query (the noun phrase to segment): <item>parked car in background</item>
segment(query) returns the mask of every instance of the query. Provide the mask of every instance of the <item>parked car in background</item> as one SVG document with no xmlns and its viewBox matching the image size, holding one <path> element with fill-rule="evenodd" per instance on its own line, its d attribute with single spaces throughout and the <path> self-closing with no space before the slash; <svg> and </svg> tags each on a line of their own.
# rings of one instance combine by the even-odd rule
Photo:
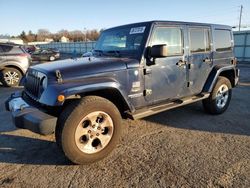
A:
<svg viewBox="0 0 250 188">
<path fill-rule="evenodd" d="M 40 49 L 38 50 L 37 50 L 31 54 L 32 60 L 43 61 L 53 61 L 60 58 L 60 52 L 56 49 Z"/>
<path fill-rule="evenodd" d="M 82 57 L 89 57 L 93 56 L 93 51 L 88 51 L 90 52 L 86 52 L 82 54 Z"/>
<path fill-rule="evenodd" d="M 24 45 L 24 49 L 27 50 L 25 51 L 31 54 L 40 49 L 40 48 L 35 45 Z"/>
<path fill-rule="evenodd" d="M 12 86 L 16 86 L 20 83 L 21 78 L 26 72 L 31 62 L 31 58 L 30 54 L 26 52 L 24 48 L 20 45 L 5 43 L 0 43 L 0 81 L 1 81 L 3 85 L 11 87 Z"/>
</svg>

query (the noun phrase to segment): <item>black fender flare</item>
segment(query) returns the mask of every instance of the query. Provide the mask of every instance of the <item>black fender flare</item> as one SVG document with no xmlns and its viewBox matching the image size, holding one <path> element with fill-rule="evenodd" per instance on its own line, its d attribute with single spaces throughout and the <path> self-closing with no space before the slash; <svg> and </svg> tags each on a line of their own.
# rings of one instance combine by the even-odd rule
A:
<svg viewBox="0 0 250 188">
<path fill-rule="evenodd" d="M 217 80 L 220 75 L 228 71 L 233 72 L 233 78 L 229 79 L 231 82 L 233 87 L 237 84 L 238 80 L 237 69 L 236 71 L 235 65 L 218 65 L 214 67 L 210 73 L 206 81 L 202 91 L 205 92 L 211 92 L 215 85 Z M 232 79 L 234 80 L 231 80 Z"/>
<path fill-rule="evenodd" d="M 68 87 L 68 85 L 58 85 L 58 87 L 49 86 L 40 97 L 39 102 L 51 106 L 55 106 L 53 105 L 59 106 L 63 105 L 63 102 L 61 103 L 57 101 L 57 96 L 60 95 L 64 95 L 66 100 L 78 96 L 82 97 L 82 94 L 84 97 L 84 94 L 88 93 L 101 91 L 106 90 L 115 90 L 125 102 L 129 109 L 132 113 L 135 109 L 133 105 L 131 104 L 126 96 L 125 91 L 123 91 L 121 85 L 118 83 L 113 81 L 109 81 L 109 82 L 94 83 L 90 83 L 86 85 L 81 85 Z"/>
<path fill-rule="evenodd" d="M 65 91 L 65 93 L 66 99 L 68 95 L 69 97 L 73 95 L 81 94 L 85 95 L 84 94 L 88 93 L 101 91 L 108 90 L 113 90 L 117 92 L 124 101 L 128 107 L 130 111 L 134 111 L 134 107 L 133 106 L 129 101 L 125 94 L 125 92 L 121 89 L 121 85 L 119 83 L 115 82 L 105 82 L 103 83 L 96 83 L 88 85 L 85 85 L 77 87 L 70 88 Z M 76 91 L 78 92 L 75 92 Z"/>
</svg>

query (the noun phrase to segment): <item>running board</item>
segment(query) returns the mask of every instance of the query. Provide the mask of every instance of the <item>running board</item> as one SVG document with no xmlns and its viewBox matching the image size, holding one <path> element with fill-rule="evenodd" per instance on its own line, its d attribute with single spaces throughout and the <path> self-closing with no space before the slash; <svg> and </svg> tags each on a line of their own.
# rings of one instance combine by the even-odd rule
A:
<svg viewBox="0 0 250 188">
<path fill-rule="evenodd" d="M 133 114 L 129 113 L 128 112 L 128 116 L 132 119 L 136 120 L 137 119 L 141 119 L 141 118 L 156 114 L 161 112 L 175 108 L 182 106 L 199 101 L 205 99 L 209 97 L 210 93 L 201 93 L 201 94 L 189 97 L 185 97 L 177 100 L 159 105 L 155 106 L 152 106 L 146 109 L 145 108 L 143 109 L 138 110 L 134 113 Z"/>
</svg>

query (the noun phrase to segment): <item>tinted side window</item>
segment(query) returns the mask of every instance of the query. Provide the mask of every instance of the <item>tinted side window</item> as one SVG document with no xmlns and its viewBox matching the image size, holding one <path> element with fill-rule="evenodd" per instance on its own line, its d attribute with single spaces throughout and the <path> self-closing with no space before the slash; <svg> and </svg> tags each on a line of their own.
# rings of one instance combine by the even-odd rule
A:
<svg viewBox="0 0 250 188">
<path fill-rule="evenodd" d="M 169 56 L 176 55 L 180 55 L 183 53 L 183 49 L 182 34 L 181 28 L 159 27 L 157 27 L 154 32 L 152 38 L 151 45 L 154 46 L 152 45 L 166 44 L 168 48 L 168 52 Z"/>
<path fill-rule="evenodd" d="M 2 46 L 0 46 L 0 53 L 3 53 Z"/>
<path fill-rule="evenodd" d="M 199 28 L 192 28 L 189 30 L 190 42 L 190 49 L 191 53 L 205 52 L 209 52 L 211 48 L 210 45 L 210 40 L 209 29 Z"/>
<path fill-rule="evenodd" d="M 2 48 L 3 52 L 7 52 L 12 51 L 10 50 L 14 47 L 7 45 L 2 45 Z"/>
<path fill-rule="evenodd" d="M 215 43 L 216 51 L 227 51 L 232 50 L 232 46 L 231 39 L 232 41 L 231 35 L 231 31 L 227 30 L 215 30 L 214 35 L 215 33 L 214 39 L 215 37 Z"/>
<path fill-rule="evenodd" d="M 19 54 L 24 52 L 22 50 L 21 47 L 15 46 L 12 48 L 13 49 L 8 52 L 10 54 Z"/>
</svg>

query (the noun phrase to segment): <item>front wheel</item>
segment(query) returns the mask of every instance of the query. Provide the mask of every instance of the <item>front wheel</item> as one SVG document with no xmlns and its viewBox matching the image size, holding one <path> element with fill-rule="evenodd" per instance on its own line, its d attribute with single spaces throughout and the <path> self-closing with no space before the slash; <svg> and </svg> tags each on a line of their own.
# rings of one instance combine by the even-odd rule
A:
<svg viewBox="0 0 250 188">
<path fill-rule="evenodd" d="M 78 104 L 73 104 L 67 107 L 61 115 L 58 121 L 56 132 L 56 139 L 57 143 L 64 153 L 67 158 L 74 163 L 79 164 L 86 164 L 90 163 L 95 162 L 102 159 L 108 155 L 115 147 L 119 139 L 121 132 L 121 117 L 120 113 L 114 104 L 108 100 L 100 97 L 94 96 L 87 96 L 82 99 Z"/>
<path fill-rule="evenodd" d="M 232 92 L 231 88 L 232 89 L 231 83 L 227 78 L 220 76 L 219 77 L 212 91 L 210 97 L 204 100 L 203 101 L 203 106 L 205 110 L 206 111 L 211 114 L 220 114 L 224 112 L 228 108 L 231 98 Z"/>
<path fill-rule="evenodd" d="M 54 56 L 50 56 L 49 59 L 50 61 L 54 61 L 55 59 L 55 57 Z"/>
<path fill-rule="evenodd" d="M 1 83 L 2 82 L 4 86 L 9 87 L 18 86 L 22 76 L 22 73 L 18 70 L 15 68 L 8 67 L 4 68 L 1 72 L 1 76 L 0 74 L 1 79 Z"/>
</svg>

